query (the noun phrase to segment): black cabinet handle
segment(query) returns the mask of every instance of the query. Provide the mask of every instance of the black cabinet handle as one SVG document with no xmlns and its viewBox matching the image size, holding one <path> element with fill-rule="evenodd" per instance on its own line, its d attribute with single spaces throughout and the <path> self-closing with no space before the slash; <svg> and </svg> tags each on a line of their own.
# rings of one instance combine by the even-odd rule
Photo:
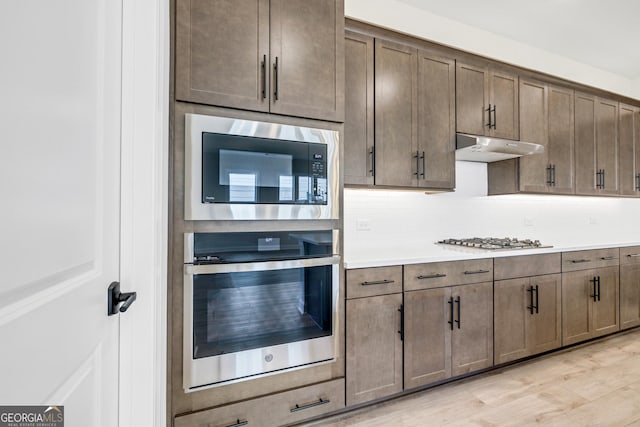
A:
<svg viewBox="0 0 640 427">
<path fill-rule="evenodd" d="M 371 176 L 375 176 L 375 153 L 374 146 L 372 146 L 369 152 L 370 157 L 371 161 L 371 167 L 369 170 L 369 171 L 371 174 Z"/>
<path fill-rule="evenodd" d="M 571 260 L 571 263 L 581 263 L 590 262 L 590 260 L 588 259 L 579 259 L 577 260 Z"/>
<path fill-rule="evenodd" d="M 628 254 L 627 257 L 640 257 L 640 253 L 638 254 Z"/>
<path fill-rule="evenodd" d="M 529 286 L 531 287 L 527 288 L 527 293 L 529 293 L 530 305 L 526 308 L 530 310 L 530 314 L 533 315 L 534 306 L 533 301 L 533 286 Z"/>
<path fill-rule="evenodd" d="M 602 187 L 600 188 L 604 189 L 606 188 L 605 177 L 605 169 L 602 169 Z"/>
<path fill-rule="evenodd" d="M 601 188 L 600 179 L 600 171 L 599 169 L 596 173 L 596 189 L 600 189 Z"/>
<path fill-rule="evenodd" d="M 401 341 L 404 341 L 404 306 L 401 304 L 398 310 L 400 313 L 400 330 L 397 332 L 401 335 L 400 336 Z"/>
<path fill-rule="evenodd" d="M 539 285 L 536 285 L 535 288 L 536 299 L 535 306 L 536 314 L 540 313 L 539 312 Z"/>
<path fill-rule="evenodd" d="M 464 274 L 466 275 L 479 274 L 488 273 L 491 271 L 489 270 L 485 270 L 479 269 L 481 270 L 469 271 L 464 271 Z"/>
<path fill-rule="evenodd" d="M 492 125 L 493 129 L 496 129 L 497 121 L 497 112 L 496 110 L 497 106 L 498 105 L 494 104 L 493 109 L 493 123 Z"/>
<path fill-rule="evenodd" d="M 489 104 L 489 106 L 485 111 L 489 112 L 488 113 L 488 122 L 487 126 L 490 130 L 492 128 L 491 111 L 492 113 L 491 104 Z"/>
<path fill-rule="evenodd" d="M 295 407 L 290 409 L 291 414 L 292 413 L 300 411 L 318 406 L 330 403 L 330 400 L 328 399 L 319 398 L 318 400 L 307 404 L 300 405 L 296 404 Z"/>
<path fill-rule="evenodd" d="M 594 300 L 592 301 L 596 302 L 597 300 L 597 286 L 596 284 L 597 280 L 595 276 L 593 278 L 589 280 L 593 285 L 593 294 L 589 296 Z"/>
<path fill-rule="evenodd" d="M 599 301 L 601 300 L 600 287 L 600 276 L 597 276 L 597 301 Z"/>
<path fill-rule="evenodd" d="M 267 73 L 266 66 L 266 55 L 263 55 L 263 59 L 261 69 L 262 67 L 262 99 L 266 99 L 266 77 Z"/>
<path fill-rule="evenodd" d="M 425 161 L 425 152 L 423 151 L 421 156 L 422 164 L 422 171 L 421 176 L 425 179 L 426 166 Z"/>
<path fill-rule="evenodd" d="M 448 301 L 450 312 L 450 319 L 448 322 L 450 326 L 450 330 L 452 330 L 453 332 L 454 326 L 454 301 L 453 297 L 450 297 Z"/>
<path fill-rule="evenodd" d="M 395 283 L 395 280 L 385 279 L 383 280 L 378 281 L 374 281 L 368 282 L 370 281 L 361 282 L 361 285 L 364 286 L 379 285 Z"/>
<path fill-rule="evenodd" d="M 547 174 L 547 180 L 546 182 L 548 186 L 552 186 L 553 185 L 552 170 L 552 165 L 550 165 L 546 168 Z"/>
<path fill-rule="evenodd" d="M 460 329 L 461 327 L 461 298 L 462 297 L 458 296 L 455 301 L 457 304 L 457 320 L 455 320 L 456 325 L 457 323 L 457 328 Z"/>
<path fill-rule="evenodd" d="M 608 256 L 606 257 L 600 257 L 601 260 L 612 260 L 616 258 L 613 256 Z"/>
<path fill-rule="evenodd" d="M 425 275 L 420 275 L 416 277 L 416 279 L 421 280 L 425 279 L 442 278 L 447 276 L 446 274 L 436 273 L 431 273 L 433 274 Z"/>
<path fill-rule="evenodd" d="M 279 80 L 278 75 L 278 57 L 275 57 L 274 68 L 274 100 L 278 100 L 279 93 L 278 80 Z"/>
<path fill-rule="evenodd" d="M 243 420 L 237 419 L 235 423 L 225 426 L 226 427 L 238 427 L 245 426 L 249 424 L 247 420 Z"/>
<path fill-rule="evenodd" d="M 412 157 L 416 159 L 416 172 L 413 174 L 415 175 L 418 180 L 419 178 L 419 173 L 420 175 L 419 168 L 419 162 L 420 160 L 419 155 L 419 151 L 416 151 L 415 156 Z"/>
<path fill-rule="evenodd" d="M 635 189 L 636 191 L 640 191 L 640 173 L 635 176 Z"/>
<path fill-rule="evenodd" d="M 556 187 L 556 166 L 554 163 L 552 166 L 552 186 Z"/>
</svg>

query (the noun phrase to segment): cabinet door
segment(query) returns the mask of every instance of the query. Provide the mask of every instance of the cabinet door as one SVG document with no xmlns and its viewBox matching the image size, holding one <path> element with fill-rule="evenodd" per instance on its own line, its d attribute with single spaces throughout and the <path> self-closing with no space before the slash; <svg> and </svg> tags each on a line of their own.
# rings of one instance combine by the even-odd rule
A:
<svg viewBox="0 0 640 427">
<path fill-rule="evenodd" d="M 562 273 L 562 344 L 566 346 L 575 343 L 591 338 L 592 334 L 591 327 L 591 296 L 593 293 L 593 285 L 591 281 L 595 275 L 595 270 L 581 271 Z"/>
<path fill-rule="evenodd" d="M 494 328 L 495 350 L 494 361 L 498 364 L 516 360 L 528 356 L 527 340 L 529 325 L 529 318 L 533 315 L 528 308 L 530 304 L 530 278 L 525 278 L 496 281 L 494 286 Z"/>
<path fill-rule="evenodd" d="M 405 292 L 405 307 L 404 311 L 405 319 L 404 360 L 404 384 L 406 389 L 412 388 L 449 378 L 451 370 L 451 334 L 452 310 L 453 306 L 450 302 L 450 288 L 440 288 L 428 290 Z"/>
<path fill-rule="evenodd" d="M 629 264 L 620 266 L 620 324 L 621 330 L 640 325 L 640 264 Z"/>
<path fill-rule="evenodd" d="M 545 146 L 545 152 L 540 154 L 524 156 L 519 159 L 520 184 L 520 191 L 546 193 L 551 183 L 549 165 L 547 158 L 548 154 L 547 119 L 547 86 L 542 83 L 526 80 L 520 80 L 519 94 L 520 98 L 519 107 L 520 119 L 519 117 L 520 135 L 522 141 L 539 144 Z"/>
<path fill-rule="evenodd" d="M 348 406 L 372 400 L 402 391 L 402 367 L 403 362 L 402 343 L 399 332 L 401 323 L 400 310 L 402 302 L 402 294 L 394 294 L 380 296 L 346 300 L 346 401 Z"/>
<path fill-rule="evenodd" d="M 593 336 L 605 335 L 619 330 L 619 267 L 609 267 L 598 269 L 596 273 L 599 280 L 599 296 L 593 303 Z"/>
<path fill-rule="evenodd" d="M 418 186 L 432 188 L 450 189 L 455 188 L 455 61 L 451 59 L 437 56 L 430 52 L 419 50 L 418 55 L 418 119 L 417 150 L 420 154 L 420 173 L 418 177 Z"/>
<path fill-rule="evenodd" d="M 531 325 L 529 329 L 529 341 L 528 346 L 530 355 L 536 354 L 555 349 L 560 347 L 562 343 L 561 322 L 561 274 L 553 274 L 551 275 L 537 276 L 531 278 L 531 286 L 537 289 L 533 296 L 537 310 L 533 310 L 535 314 L 530 317 Z"/>
<path fill-rule="evenodd" d="M 596 155 L 597 161 L 597 170 L 605 171 L 602 179 L 603 185 L 599 192 L 602 194 L 618 194 L 618 103 L 613 101 L 598 98 L 596 106 L 596 121 L 597 151 Z"/>
<path fill-rule="evenodd" d="M 367 185 L 373 185 L 374 181 L 373 157 L 374 143 L 374 99 L 373 95 L 374 85 L 374 42 L 372 37 L 347 32 L 345 38 L 345 102 L 344 147 L 344 184 Z"/>
<path fill-rule="evenodd" d="M 343 0 L 271 0 L 270 29 L 270 44 L 272 63 L 272 91 L 270 99 L 270 110 L 274 113 L 305 117 L 323 120 L 344 121 L 344 21 Z"/>
<path fill-rule="evenodd" d="M 489 134 L 496 137 L 517 140 L 519 139 L 518 108 L 518 76 L 513 74 L 501 71 L 492 71 L 490 74 L 490 96 L 489 103 L 492 105 L 493 113 L 492 127 Z"/>
<path fill-rule="evenodd" d="M 553 183 L 548 192 L 559 194 L 575 194 L 574 175 L 574 96 L 572 90 L 549 85 L 548 90 L 548 161 L 553 168 Z"/>
<path fill-rule="evenodd" d="M 456 62 L 456 120 L 457 132 L 479 135 L 489 134 L 489 113 L 488 109 L 489 99 L 488 89 L 489 85 L 489 76 L 487 67 L 479 67 Z"/>
<path fill-rule="evenodd" d="M 576 194 L 583 194 L 588 195 L 597 194 L 596 187 L 596 120 L 595 111 L 596 101 L 593 96 L 577 93 L 575 95 L 575 164 Z"/>
<path fill-rule="evenodd" d="M 417 49 L 390 42 L 375 40 L 375 49 L 375 185 L 381 185 L 410 187 L 416 185 L 419 163 L 419 157 L 414 150 L 417 145 Z"/>
<path fill-rule="evenodd" d="M 619 174 L 620 194 L 627 195 L 640 196 L 640 136 L 638 133 L 640 130 L 640 110 L 636 107 L 620 104 L 619 117 Z"/>
<path fill-rule="evenodd" d="M 477 284 L 459 286 L 452 288 L 452 295 L 455 305 L 454 316 L 458 320 L 452 333 L 452 377 L 493 366 L 493 282 L 486 282 Z"/>
<path fill-rule="evenodd" d="M 269 0 L 177 0 L 176 5 L 176 99 L 186 101 L 260 111 L 269 111 Z"/>
</svg>

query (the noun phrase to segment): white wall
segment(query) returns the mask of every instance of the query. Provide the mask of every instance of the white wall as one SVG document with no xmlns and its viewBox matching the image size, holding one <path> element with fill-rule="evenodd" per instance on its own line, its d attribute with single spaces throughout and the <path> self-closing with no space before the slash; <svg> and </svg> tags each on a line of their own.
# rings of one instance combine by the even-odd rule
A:
<svg viewBox="0 0 640 427">
<path fill-rule="evenodd" d="M 422 38 L 512 64 L 539 71 L 630 97 L 640 99 L 640 81 L 630 79 L 518 42 L 487 31 L 439 16 L 395 0 L 345 0 L 345 15 L 351 18 L 414 35 Z"/>
<path fill-rule="evenodd" d="M 412 192 L 354 189 L 345 189 L 344 204 L 345 261 L 350 262 L 429 256 L 438 247 L 432 243 L 445 238 L 486 237 L 510 237 L 538 239 L 556 247 L 574 247 L 583 245 L 629 243 L 640 242 L 640 200 L 634 199 L 595 197 L 522 195 L 486 196 L 486 163 L 457 162 L 456 169 L 457 191 L 452 193 L 426 195 L 421 192 Z"/>
</svg>

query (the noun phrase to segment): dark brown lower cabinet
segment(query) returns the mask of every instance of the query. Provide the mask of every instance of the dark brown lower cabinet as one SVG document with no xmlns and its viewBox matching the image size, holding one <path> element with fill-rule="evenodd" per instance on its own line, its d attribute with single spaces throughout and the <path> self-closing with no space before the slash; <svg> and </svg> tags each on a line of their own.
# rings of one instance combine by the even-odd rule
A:
<svg viewBox="0 0 640 427">
<path fill-rule="evenodd" d="M 561 347 L 561 274 L 556 274 L 538 276 L 495 281 L 494 291 L 495 359 L 496 364 L 504 363 Z"/>
<path fill-rule="evenodd" d="M 640 325 L 640 247 L 620 248 L 620 329 L 626 329 Z"/>
<path fill-rule="evenodd" d="M 402 338 L 400 333 L 402 318 L 402 293 L 392 294 L 346 300 L 346 401 L 348 406 L 372 400 L 403 391 L 402 372 Z"/>
<path fill-rule="evenodd" d="M 404 368 L 405 388 L 408 389 L 493 366 L 493 282 L 482 283 L 405 292 Z"/>
<path fill-rule="evenodd" d="M 618 266 L 562 273 L 562 283 L 563 345 L 568 345 L 611 333 L 619 330 L 619 270 Z"/>
</svg>

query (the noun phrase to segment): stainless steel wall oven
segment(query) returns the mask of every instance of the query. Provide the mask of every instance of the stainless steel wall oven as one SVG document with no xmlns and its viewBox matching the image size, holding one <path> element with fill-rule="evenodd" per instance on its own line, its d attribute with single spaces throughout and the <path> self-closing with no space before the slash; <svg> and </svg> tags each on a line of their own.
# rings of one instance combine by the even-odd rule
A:
<svg viewBox="0 0 640 427">
<path fill-rule="evenodd" d="M 338 132 L 329 130 L 246 120 L 191 114 L 185 115 L 185 220 L 260 220 L 283 219 L 337 219 L 338 215 Z"/>
<path fill-rule="evenodd" d="M 223 384 L 257 376 L 334 360 L 336 349 L 336 331 L 339 279 L 338 230 L 320 230 L 314 231 L 236 232 L 214 233 L 189 233 L 185 235 L 184 294 L 184 389 L 188 391 L 207 386 Z"/>
</svg>

